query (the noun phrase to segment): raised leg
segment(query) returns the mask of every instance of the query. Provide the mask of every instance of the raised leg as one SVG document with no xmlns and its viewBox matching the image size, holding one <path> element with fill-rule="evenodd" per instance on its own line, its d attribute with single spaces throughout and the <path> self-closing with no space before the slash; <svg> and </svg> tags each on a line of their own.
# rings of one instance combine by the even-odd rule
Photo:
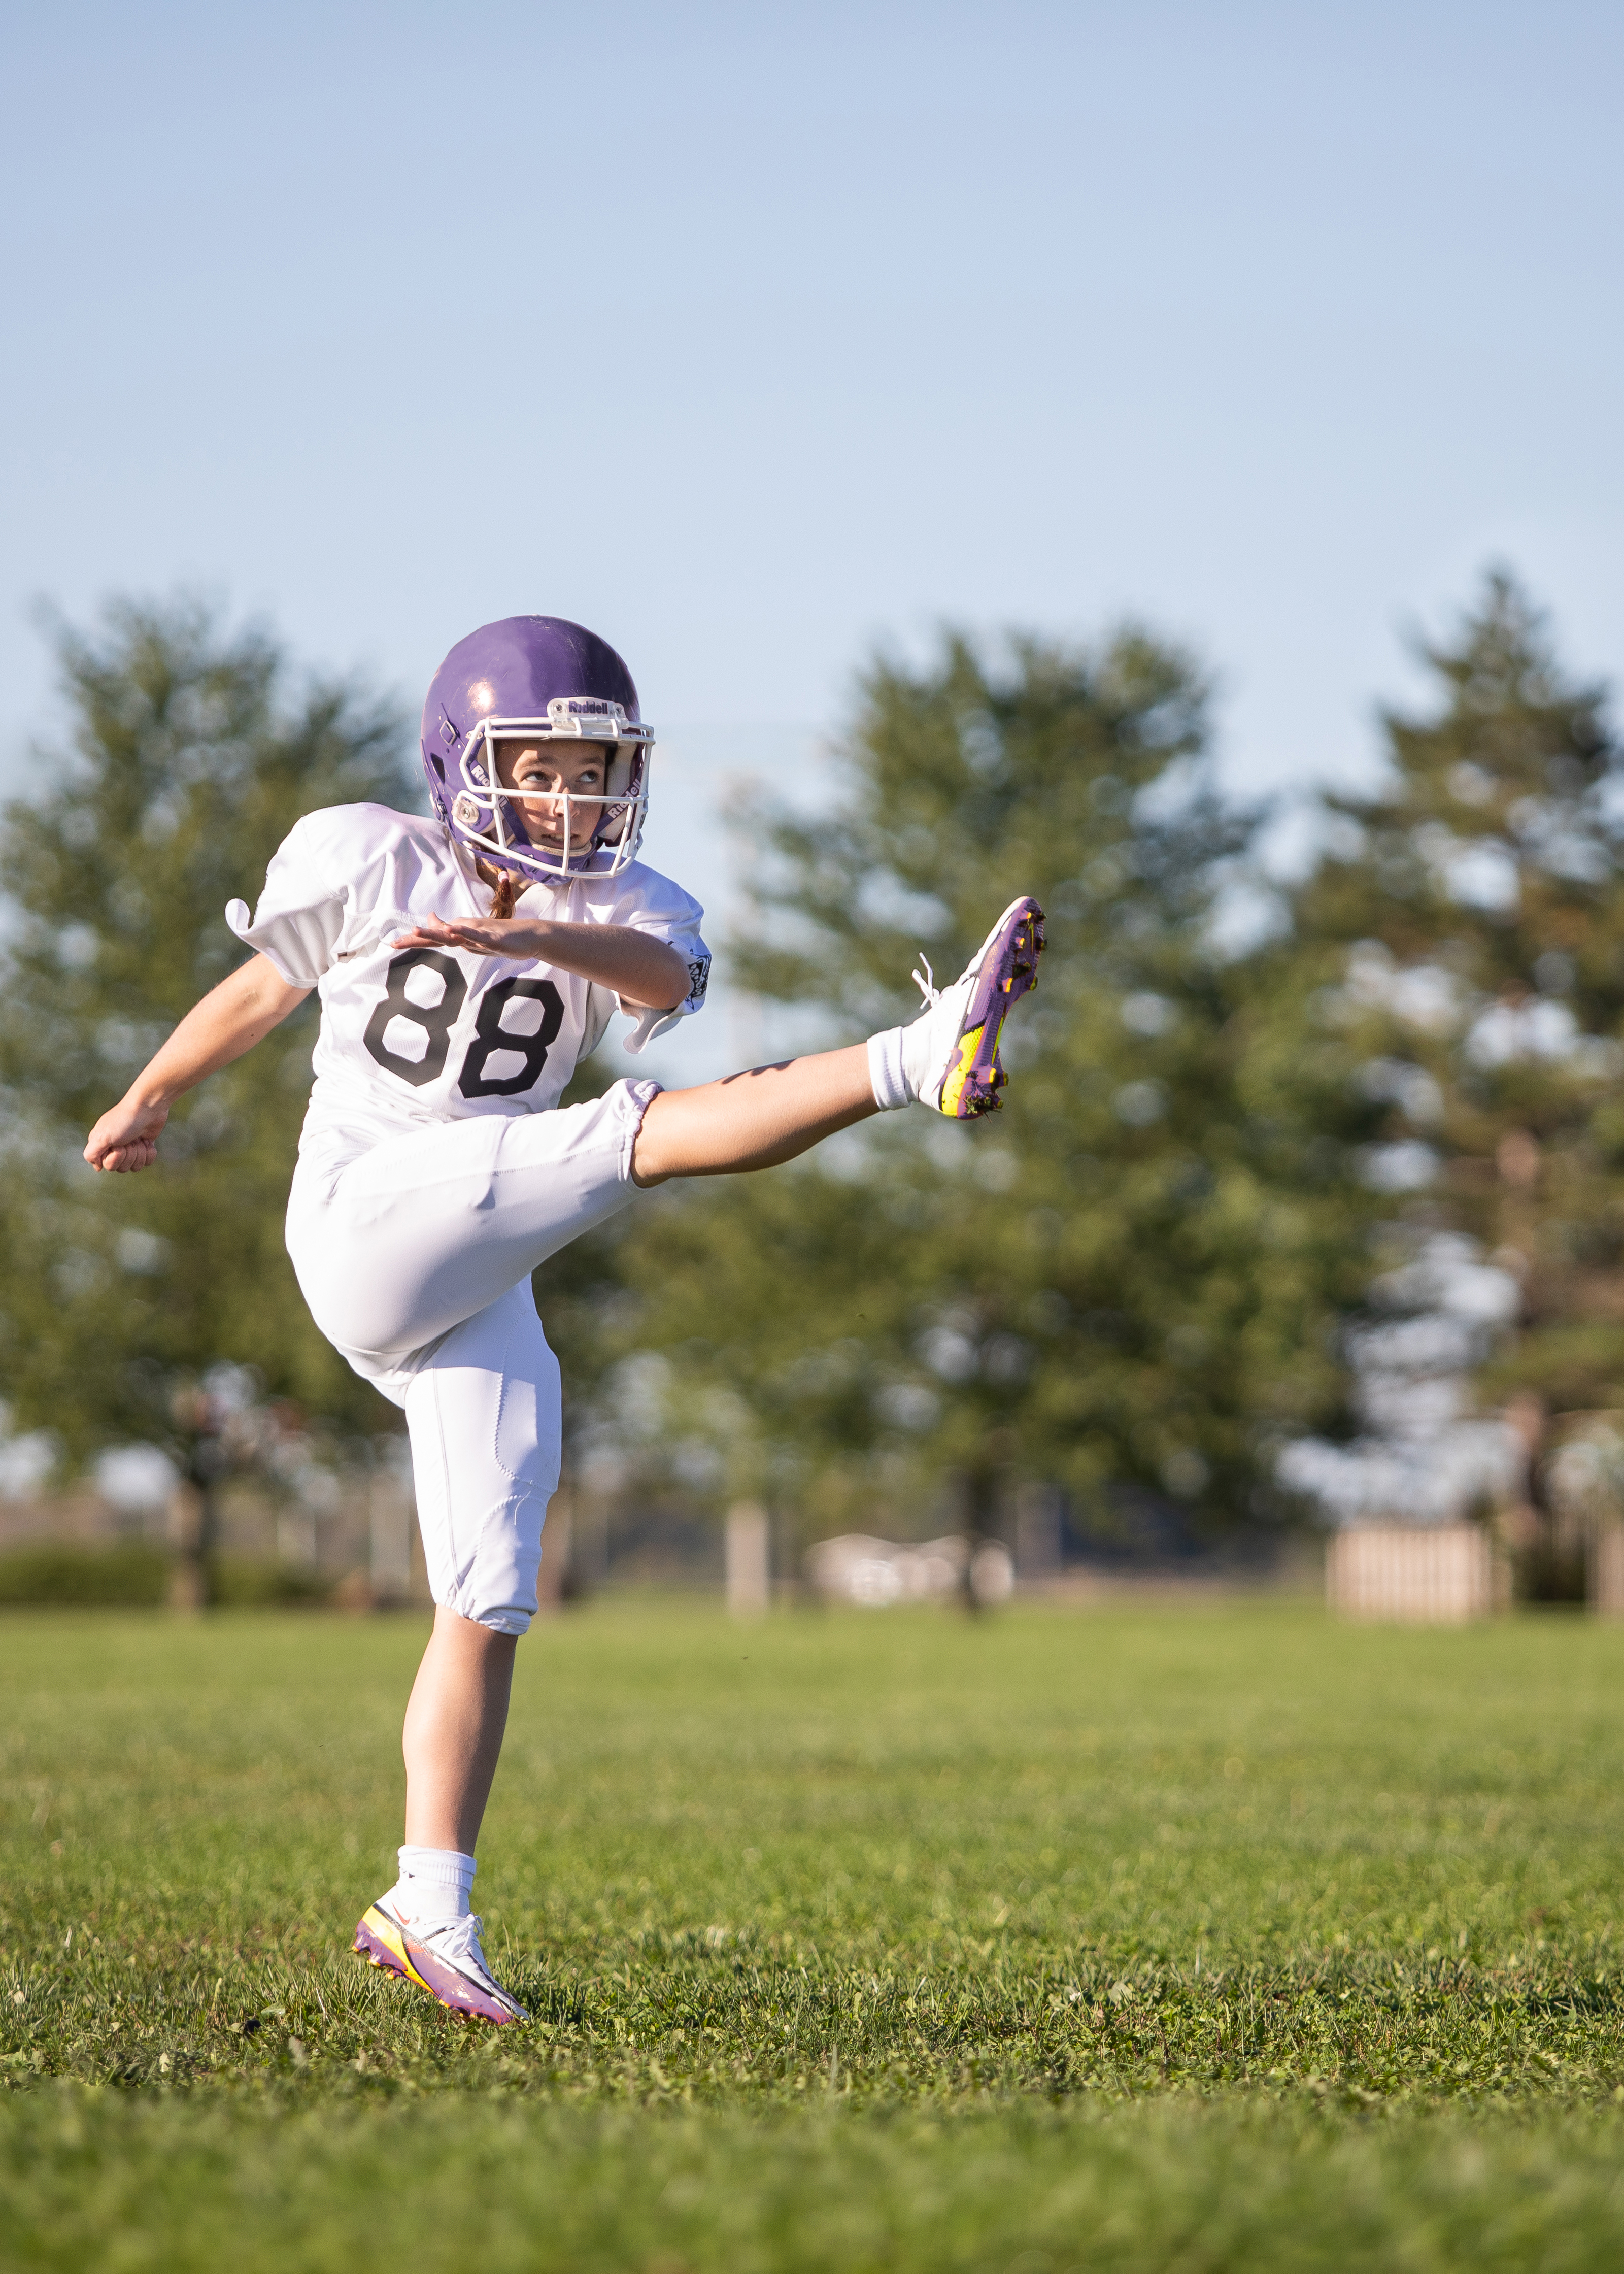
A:
<svg viewBox="0 0 1624 2274">
<path fill-rule="evenodd" d="M 634 1181 L 643 1187 L 673 1178 L 730 1173 L 771 1167 L 793 1159 L 823 1138 L 876 1113 L 867 1047 L 857 1045 L 735 1074 L 694 1088 L 662 1093 L 650 1101 L 632 1151 Z"/>
<path fill-rule="evenodd" d="M 407 1773 L 406 1843 L 472 1856 L 494 1775 L 508 1718 L 516 1637 L 491 1630 L 441 1606 L 417 1676 L 406 1713 L 402 1745 Z"/>
</svg>

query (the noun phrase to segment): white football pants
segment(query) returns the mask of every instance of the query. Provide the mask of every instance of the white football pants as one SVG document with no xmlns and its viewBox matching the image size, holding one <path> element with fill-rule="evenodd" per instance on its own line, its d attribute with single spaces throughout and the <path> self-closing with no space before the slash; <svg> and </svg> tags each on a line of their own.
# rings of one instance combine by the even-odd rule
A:
<svg viewBox="0 0 1624 2274">
<path fill-rule="evenodd" d="M 335 1169 L 302 1158 L 295 1175 L 287 1217 L 287 1248 L 316 1324 L 350 1364 L 406 1412 L 429 1581 L 435 1601 L 501 1633 L 523 1634 L 535 1611 L 543 1520 L 559 1478 L 561 1427 L 560 1372 L 536 1311 L 529 1275 L 551 1254 L 633 1201 L 632 1147 L 643 1114 L 659 1083 L 621 1081 L 592 1103 L 523 1117 L 485 1116 L 433 1125 L 385 1141 Z"/>
</svg>

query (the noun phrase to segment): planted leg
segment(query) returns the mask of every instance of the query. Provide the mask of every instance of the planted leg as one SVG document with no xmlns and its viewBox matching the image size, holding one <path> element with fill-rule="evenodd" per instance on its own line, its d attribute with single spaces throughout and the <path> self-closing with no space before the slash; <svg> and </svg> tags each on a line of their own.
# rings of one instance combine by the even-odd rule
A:
<svg viewBox="0 0 1624 2274">
<path fill-rule="evenodd" d="M 405 1837 L 409 1845 L 472 1855 L 493 1779 L 508 1713 L 516 1636 L 493 1631 L 442 1606 L 436 1610 L 435 1623 L 407 1708 L 402 1742 L 407 1774 Z"/>
<path fill-rule="evenodd" d="M 369 1906 L 357 1926 L 354 1949 L 371 1964 L 428 1992 L 448 2009 L 501 2025 L 527 2018 L 525 2010 L 492 1975 L 484 1952 L 481 1919 L 470 1909 L 475 1845 L 498 1758 L 508 1713 L 516 1637 L 485 1628 L 441 1606 L 407 1710 L 403 1744 L 408 1778 L 406 1844 L 400 1851 L 401 1876 L 395 1886 Z"/>
</svg>

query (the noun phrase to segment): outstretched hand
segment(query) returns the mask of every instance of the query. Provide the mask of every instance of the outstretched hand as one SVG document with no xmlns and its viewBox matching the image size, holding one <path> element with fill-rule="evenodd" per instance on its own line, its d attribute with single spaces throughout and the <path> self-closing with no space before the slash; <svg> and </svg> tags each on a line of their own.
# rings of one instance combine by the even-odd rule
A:
<svg viewBox="0 0 1624 2274">
<path fill-rule="evenodd" d="M 133 1104 L 127 1099 L 102 1117 L 91 1131 L 83 1156 L 94 1170 L 118 1172 L 139 1171 L 154 1165 L 158 1156 L 156 1141 L 169 1115 L 169 1104 Z"/>
<path fill-rule="evenodd" d="M 544 924 L 524 918 L 473 917 L 447 920 L 438 915 L 427 915 L 393 941 L 395 949 L 455 946 L 480 955 L 506 956 L 526 960 L 534 960 L 542 953 Z"/>
</svg>

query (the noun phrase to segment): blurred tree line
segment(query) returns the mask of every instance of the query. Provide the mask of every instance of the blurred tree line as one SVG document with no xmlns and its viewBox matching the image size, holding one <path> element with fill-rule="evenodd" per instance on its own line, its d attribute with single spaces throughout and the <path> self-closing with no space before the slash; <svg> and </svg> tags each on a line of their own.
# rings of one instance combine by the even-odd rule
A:
<svg viewBox="0 0 1624 2274">
<path fill-rule="evenodd" d="M 968 1128 L 909 1113 L 868 1124 L 786 1171 L 673 1188 L 546 1266 L 537 1291 L 565 1365 L 576 1460 L 680 1476 L 699 1498 L 765 1497 L 795 1530 L 1006 1528 L 1021 1493 L 1064 1490 L 1080 1520 L 1105 1534 L 1179 1509 L 1196 1532 L 1280 1520 L 1279 1448 L 1350 1427 L 1340 1337 L 1391 1244 L 1453 1227 L 1518 1276 L 1526 1319 L 1494 1352 L 1482 1394 L 1535 1393 L 1556 1411 L 1624 1403 L 1618 1322 L 1624 1307 L 1624 937 L 1618 760 L 1598 689 L 1570 682 L 1526 598 L 1500 575 L 1427 663 L 1436 694 L 1425 715 L 1384 719 L 1386 769 L 1374 790 L 1327 794 L 1307 872 L 1283 887 L 1259 865 L 1263 813 L 1222 796 L 1207 766 L 1208 689 L 1192 658 L 1136 629 L 1092 648 L 1017 639 L 996 653 L 955 636 L 925 667 L 872 666 L 839 749 L 838 794 L 816 819 L 765 803 L 743 818 L 756 857 L 733 970 L 836 1042 L 913 1014 L 905 974 L 922 953 L 945 983 L 1007 900 L 1033 890 L 1049 915 L 1040 990 L 1010 1029 L 1007 1109 Z M 309 1008 L 181 1107 L 155 1175 L 97 1179 L 79 1161 L 84 1132 L 190 1003 L 238 958 L 221 909 L 256 892 L 267 856 L 300 812 L 350 798 L 418 803 L 406 724 L 352 685 L 295 688 L 272 642 L 226 632 L 202 610 L 127 606 L 94 635 L 58 634 L 71 746 L 38 752 L 0 827 L 0 885 L 10 907 L 0 1016 L 7 1176 L 0 1186 L 0 1389 L 18 1427 L 51 1428 L 71 1462 L 114 1441 L 185 1442 L 188 1388 L 229 1360 L 335 1430 L 367 1434 L 397 1420 L 309 1326 L 282 1247 L 281 1224 L 313 1039 Z"/>
<path fill-rule="evenodd" d="M 0 817 L 0 884 L 7 920 L 0 959 L 0 1236 L 6 1262 L 0 1298 L 0 1390 L 14 1429 L 50 1431 L 70 1470 L 109 1443 L 158 1443 L 205 1494 L 242 1431 L 243 1389 L 230 1370 L 252 1365 L 297 1430 L 309 1419 L 345 1436 L 380 1427 L 378 1398 L 312 1331 L 282 1246 L 282 1221 L 309 1082 L 315 1006 L 305 1005 L 250 1054 L 181 1101 L 165 1134 L 162 1169 L 134 1177 L 95 1176 L 81 1159 L 85 1135 L 192 1003 L 243 958 L 222 916 L 229 898 L 257 890 L 269 854 L 301 813 L 333 802 L 404 797 L 402 724 L 392 711 L 345 686 L 317 683 L 295 693 L 276 645 L 261 633 L 225 634 L 204 608 L 124 604 L 92 636 L 59 627 L 56 644 L 71 740 L 30 753 L 24 791 Z"/>
</svg>

